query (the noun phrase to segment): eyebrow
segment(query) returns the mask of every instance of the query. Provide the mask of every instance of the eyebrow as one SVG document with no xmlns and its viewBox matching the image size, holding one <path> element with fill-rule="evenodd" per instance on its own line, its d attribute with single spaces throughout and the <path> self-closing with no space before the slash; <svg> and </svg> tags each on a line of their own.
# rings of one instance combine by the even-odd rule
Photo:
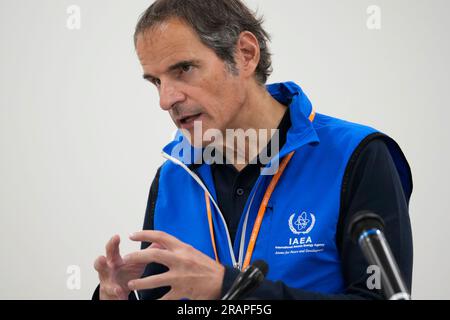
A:
<svg viewBox="0 0 450 320">
<path fill-rule="evenodd" d="M 180 69 L 182 67 L 186 65 L 191 65 L 196 66 L 200 63 L 199 62 L 198 60 L 185 60 L 178 62 L 168 67 L 165 73 L 168 73 L 174 70 Z M 151 81 L 157 78 L 157 77 L 147 73 L 146 72 L 143 76 L 144 79 Z"/>
</svg>

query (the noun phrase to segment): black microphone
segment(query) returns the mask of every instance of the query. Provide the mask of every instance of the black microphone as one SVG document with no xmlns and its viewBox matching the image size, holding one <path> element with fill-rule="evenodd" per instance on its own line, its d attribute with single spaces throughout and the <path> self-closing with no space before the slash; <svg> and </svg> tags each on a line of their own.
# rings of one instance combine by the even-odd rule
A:
<svg viewBox="0 0 450 320">
<path fill-rule="evenodd" d="M 380 216 L 370 211 L 365 210 L 357 212 L 350 222 L 349 232 L 353 241 L 359 244 L 364 255 L 369 264 L 378 266 L 381 274 L 381 281 L 382 287 L 385 297 L 391 300 L 410 300 L 410 295 L 398 267 L 389 245 L 383 233 L 384 226 L 384 222 Z"/>
<path fill-rule="evenodd" d="M 238 300 L 242 298 L 250 293 L 259 286 L 265 277 L 268 271 L 268 264 L 261 260 L 256 260 L 253 264 L 248 266 L 244 271 L 240 273 L 229 290 L 221 300 Z"/>
</svg>

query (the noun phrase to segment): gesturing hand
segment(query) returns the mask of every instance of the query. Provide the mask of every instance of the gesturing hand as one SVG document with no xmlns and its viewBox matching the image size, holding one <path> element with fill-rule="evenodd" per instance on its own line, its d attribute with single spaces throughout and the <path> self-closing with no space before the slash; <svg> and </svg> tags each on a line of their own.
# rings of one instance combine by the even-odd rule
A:
<svg viewBox="0 0 450 320">
<path fill-rule="evenodd" d="M 145 265 L 153 262 L 165 265 L 169 270 L 164 273 L 140 279 L 135 279 L 128 282 L 128 286 L 129 290 L 134 290 L 149 289 L 168 286 L 172 289 L 160 299 L 171 300 L 186 298 L 191 299 L 219 299 L 221 291 L 225 268 L 220 264 L 201 252 L 189 245 L 166 233 L 159 231 L 142 231 L 131 234 L 130 239 L 134 241 L 152 242 L 154 244 L 150 247 L 127 255 L 123 258 L 125 265 Z"/>
<path fill-rule="evenodd" d="M 138 279 L 142 274 L 146 265 L 145 263 L 128 263 L 124 262 L 120 254 L 119 248 L 120 238 L 118 235 L 114 235 L 108 242 L 106 246 L 106 256 L 101 256 L 97 258 L 94 264 L 94 267 L 98 273 L 100 281 L 100 293 L 99 291 L 100 300 L 127 300 L 128 296 L 131 291 L 128 287 L 128 282 L 132 279 Z"/>
</svg>

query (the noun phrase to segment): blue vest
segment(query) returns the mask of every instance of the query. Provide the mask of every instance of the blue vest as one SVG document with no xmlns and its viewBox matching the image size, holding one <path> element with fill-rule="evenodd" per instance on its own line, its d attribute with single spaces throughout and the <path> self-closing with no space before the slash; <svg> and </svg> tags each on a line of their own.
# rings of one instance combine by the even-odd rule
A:
<svg viewBox="0 0 450 320">
<path fill-rule="evenodd" d="M 268 280 L 282 281 L 289 287 L 325 293 L 340 293 L 344 291 L 344 284 L 339 253 L 336 244 L 336 230 L 340 211 L 342 183 L 347 166 L 353 153 L 363 140 L 378 131 L 370 127 L 348 122 L 317 113 L 313 122 L 308 119 L 313 111 L 311 103 L 299 86 L 292 82 L 269 85 L 266 90 L 281 103 L 289 106 L 292 126 L 288 132 L 286 143 L 271 162 L 278 161 L 291 152 L 295 152 L 270 198 L 258 236 L 251 261 L 262 259 L 269 264 Z M 261 201 L 272 176 L 261 175 L 252 189 L 240 221 L 234 243 L 231 242 L 225 221 L 216 204 L 217 199 L 210 165 L 205 163 L 199 166 L 194 173 L 189 166 L 198 156 L 198 151 L 192 148 L 190 155 L 173 152 L 188 140 L 179 135 L 162 152 L 168 160 L 163 164 L 160 173 L 158 194 L 154 214 L 154 228 L 168 233 L 189 244 L 214 259 L 214 252 L 207 217 L 205 189 L 210 196 L 213 221 L 218 257 L 223 265 L 241 267 Z M 398 170 L 406 194 L 410 194 L 411 188 L 409 166 L 397 145 L 392 141 L 388 146 Z"/>
</svg>

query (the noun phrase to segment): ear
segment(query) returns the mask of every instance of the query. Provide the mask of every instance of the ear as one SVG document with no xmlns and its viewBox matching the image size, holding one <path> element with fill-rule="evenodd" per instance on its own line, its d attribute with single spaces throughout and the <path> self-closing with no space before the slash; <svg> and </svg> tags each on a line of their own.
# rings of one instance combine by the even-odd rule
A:
<svg viewBox="0 0 450 320">
<path fill-rule="evenodd" d="M 236 47 L 236 62 L 238 65 L 240 73 L 241 74 L 246 77 L 251 77 L 253 76 L 258 65 L 260 60 L 260 50 L 259 43 L 257 39 L 254 34 L 248 31 L 245 31 L 240 34 Z"/>
</svg>

